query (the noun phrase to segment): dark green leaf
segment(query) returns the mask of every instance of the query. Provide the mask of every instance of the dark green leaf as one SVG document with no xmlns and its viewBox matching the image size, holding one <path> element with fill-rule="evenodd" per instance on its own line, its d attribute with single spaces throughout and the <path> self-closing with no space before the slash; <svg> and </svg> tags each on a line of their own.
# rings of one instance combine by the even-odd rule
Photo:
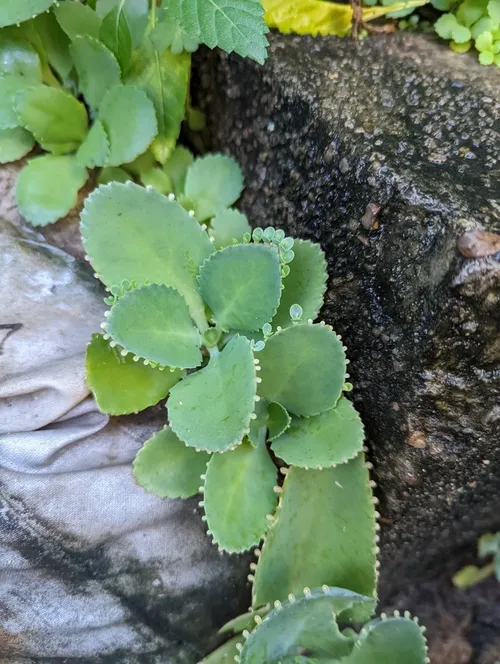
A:
<svg viewBox="0 0 500 664">
<path fill-rule="evenodd" d="M 119 63 L 122 73 L 126 74 L 130 66 L 132 55 L 132 39 L 127 19 L 122 6 L 119 5 L 104 17 L 99 32 L 99 38 L 116 57 Z"/>
<path fill-rule="evenodd" d="M 0 27 L 17 24 L 30 19 L 34 16 L 48 10 L 50 6 L 54 4 L 56 0 L 3 0 L 0 4 Z"/>
<path fill-rule="evenodd" d="M 40 14 L 33 22 L 36 31 L 40 37 L 47 55 L 49 63 L 59 76 L 62 81 L 65 81 L 69 76 L 73 66 L 69 50 L 70 39 L 60 26 L 53 12 Z"/>
<path fill-rule="evenodd" d="M 141 42 L 148 24 L 149 8 L 149 0 L 98 0 L 96 7 L 96 11 L 99 17 L 103 18 L 115 8 L 119 8 L 124 14 L 127 20 L 131 35 L 133 47 L 137 47 Z"/>
</svg>

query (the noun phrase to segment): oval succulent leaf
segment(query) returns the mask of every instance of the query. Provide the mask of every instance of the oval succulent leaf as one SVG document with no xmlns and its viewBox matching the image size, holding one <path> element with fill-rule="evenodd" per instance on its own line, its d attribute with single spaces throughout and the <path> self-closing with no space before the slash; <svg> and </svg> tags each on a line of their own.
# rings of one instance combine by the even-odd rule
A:
<svg viewBox="0 0 500 664">
<path fill-rule="evenodd" d="M 212 219 L 209 231 L 210 235 L 214 240 L 214 244 L 217 249 L 221 249 L 227 246 L 232 246 L 235 240 L 241 244 L 244 233 L 251 233 L 251 228 L 246 215 L 234 209 L 228 209 L 220 212 Z"/>
<path fill-rule="evenodd" d="M 86 183 L 88 175 L 87 170 L 79 165 L 74 156 L 63 156 L 46 155 L 31 159 L 19 174 L 16 185 L 16 199 L 21 213 L 26 220 L 36 226 L 44 226 L 54 222 L 68 214 L 77 202 L 79 189 Z"/>
<path fill-rule="evenodd" d="M 204 506 L 207 518 L 207 524 L 216 544 L 227 552 L 236 553 L 247 550 L 260 542 L 269 525 L 266 515 L 273 513 L 276 507 L 277 495 L 273 489 L 277 481 L 277 470 L 265 446 L 254 447 L 246 440 L 235 449 L 224 453 L 213 454 L 207 468 L 204 490 Z"/>
<path fill-rule="evenodd" d="M 280 437 L 288 428 L 290 426 L 291 420 L 290 416 L 284 407 L 280 404 L 276 402 L 271 402 L 268 407 L 268 438 L 272 441 Z"/>
<path fill-rule="evenodd" d="M 65 81 L 69 76 L 72 69 L 73 65 L 69 50 L 70 41 L 67 35 L 60 26 L 53 12 L 41 14 L 35 18 L 32 24 L 36 32 L 39 36 L 47 57 L 49 64 L 59 76 L 61 80 Z"/>
<path fill-rule="evenodd" d="M 234 664 L 236 655 L 239 657 L 242 639 L 241 635 L 231 639 L 217 649 L 202 660 L 199 664 Z"/>
<path fill-rule="evenodd" d="M 256 382 L 255 370 L 250 342 L 245 337 L 235 336 L 220 353 L 213 356 L 207 366 L 195 373 L 190 374 L 172 389 L 167 405 L 171 427 L 181 439 L 190 446 L 212 452 L 229 450 L 240 442 L 249 430 L 250 419 L 254 409 Z"/>
<path fill-rule="evenodd" d="M 220 634 L 233 633 L 237 634 L 242 632 L 244 629 L 251 631 L 255 626 L 255 616 L 257 615 L 261 617 L 267 614 L 270 609 L 270 605 L 266 605 L 260 609 L 254 610 L 252 609 L 246 613 L 239 616 L 227 622 L 219 631 Z"/>
<path fill-rule="evenodd" d="M 162 195 L 131 183 L 123 184 L 115 182 L 98 188 L 86 201 L 81 218 L 81 225 L 84 245 L 94 267 L 107 286 L 118 285 L 127 279 L 137 282 L 139 286 L 147 283 L 163 283 L 177 289 L 187 302 L 194 320 L 201 327 L 206 326 L 203 303 L 199 295 L 195 274 L 203 261 L 212 253 L 213 249 L 207 235 L 195 220 L 174 201 L 170 201 Z"/>
<path fill-rule="evenodd" d="M 273 452 L 288 464 L 306 468 L 316 468 L 329 467 L 352 458 L 362 451 L 364 435 L 363 425 L 357 412 L 351 403 L 342 396 L 335 407 L 319 415 L 307 418 L 293 418 L 290 428 L 276 440 L 272 444 Z"/>
<path fill-rule="evenodd" d="M 9 129 L 0 129 L 0 163 L 6 163 L 18 160 L 30 152 L 35 143 L 33 136 L 28 131 L 21 127 L 17 127 Z"/>
<path fill-rule="evenodd" d="M 141 362 L 134 361 L 132 355 L 123 356 L 119 348 L 110 346 L 109 341 L 104 340 L 102 335 L 94 334 L 87 348 L 86 359 L 86 382 L 93 393 L 97 404 L 100 410 L 111 415 L 123 415 L 137 412 L 156 404 L 162 399 L 166 397 L 169 391 L 181 378 L 183 374 L 180 370 L 171 370 L 167 367 L 163 370 L 145 365 Z"/>
<path fill-rule="evenodd" d="M 185 181 L 188 168 L 193 163 L 194 158 L 191 152 L 183 146 L 177 146 L 173 151 L 163 166 L 165 172 L 172 182 L 173 188 L 173 193 L 177 196 L 184 191 Z"/>
<path fill-rule="evenodd" d="M 27 82 L 36 83 L 40 83 L 42 79 L 42 74 L 40 58 L 35 48 L 25 39 L 20 35 L 13 32 L 12 29 L 5 29 L 0 32 L 0 72 L 4 75 L 12 75 L 21 77 Z"/>
<path fill-rule="evenodd" d="M 54 9 L 55 16 L 61 27 L 72 41 L 79 35 L 85 35 L 98 39 L 101 21 L 95 12 L 89 6 L 76 2 L 63 2 Z"/>
<path fill-rule="evenodd" d="M 222 210 L 231 206 L 240 197 L 243 186 L 243 176 L 239 165 L 233 158 L 220 154 L 203 156 L 195 160 L 188 170 L 185 185 L 185 196 L 194 205 L 195 216 L 200 222 L 212 217 Z"/>
<path fill-rule="evenodd" d="M 354 591 L 370 597 L 374 597 L 376 580 L 375 567 L 375 520 L 368 474 L 362 453 L 354 459 L 335 468 L 320 470 L 307 470 L 291 467 L 287 473 L 276 519 L 268 532 L 256 572 L 253 588 L 253 606 L 257 607 L 278 600 L 285 600 L 289 593 L 300 593 L 304 587 L 316 587 L 324 583 L 331 586 L 348 587 Z M 363 607 L 354 617 L 358 620 L 370 618 L 373 606 Z"/>
<path fill-rule="evenodd" d="M 29 82 L 27 83 L 24 77 L 13 75 L 4 75 L 0 77 L 0 129 L 11 129 L 20 126 L 21 122 L 14 108 L 14 101 L 17 95 L 20 91 L 25 90 L 29 87 Z"/>
<path fill-rule="evenodd" d="M 79 148 L 76 155 L 78 163 L 89 168 L 93 168 L 97 166 L 103 166 L 109 158 L 110 148 L 108 137 L 104 128 L 100 120 L 96 120 L 92 126 L 86 138 Z"/>
<path fill-rule="evenodd" d="M 269 401 L 276 401 L 282 405 L 291 413 L 301 416 L 316 415 L 333 407 L 340 396 L 344 384 L 346 368 L 346 361 L 341 341 L 328 326 L 305 324 L 297 324 L 276 334 L 267 340 L 265 348 L 258 354 L 262 369 L 260 376 L 262 380 L 258 394 Z"/>
<path fill-rule="evenodd" d="M 261 399 L 255 404 L 254 418 L 250 421 L 250 429 L 248 433 L 248 438 L 251 444 L 256 447 L 265 445 L 267 437 L 268 419 L 268 408 L 269 404 L 265 400 Z"/>
<path fill-rule="evenodd" d="M 292 325 L 290 314 L 290 307 L 297 303 L 302 309 L 302 320 L 315 319 L 323 304 L 323 296 L 326 289 L 327 267 L 324 253 L 318 244 L 305 240 L 295 239 L 293 247 L 294 258 L 290 265 L 290 273 L 283 281 L 284 288 L 281 296 L 280 305 L 272 323 L 274 328 L 280 326 L 284 328 Z"/>
<path fill-rule="evenodd" d="M 203 298 L 212 311 L 214 321 L 224 330 L 244 330 L 253 331 L 261 329 L 265 323 L 270 321 L 279 303 L 281 288 L 280 265 L 278 255 L 274 248 L 253 244 L 230 246 L 213 254 L 201 267 L 199 277 L 200 291 Z"/>
<path fill-rule="evenodd" d="M 193 323 L 186 302 L 176 289 L 165 285 L 153 284 L 130 291 L 118 300 L 111 309 L 106 328 L 108 334 L 125 349 L 145 359 L 176 368 L 193 368 L 201 365 L 202 357 L 200 349 L 201 335 Z"/>
<path fill-rule="evenodd" d="M 136 47 L 141 41 L 148 24 L 149 8 L 149 0 L 97 0 L 96 7 L 96 13 L 102 19 L 114 9 L 117 7 L 124 13 L 130 30 L 133 46 Z"/>
<path fill-rule="evenodd" d="M 124 2 L 121 2 L 102 19 L 102 23 L 99 28 L 98 37 L 104 44 L 116 57 L 120 65 L 121 72 L 125 74 L 128 70 L 130 66 L 132 55 L 132 37 L 126 16 L 123 10 Z"/>
<path fill-rule="evenodd" d="M 203 452 L 198 452 L 184 444 L 169 427 L 166 427 L 146 442 L 137 455 L 133 465 L 133 474 L 138 483 L 148 491 L 160 497 L 172 498 L 188 498 L 198 493 L 200 482 L 200 475 L 204 473 L 210 456 Z"/>
<path fill-rule="evenodd" d="M 90 107 L 97 109 L 108 90 L 119 84 L 121 75 L 119 65 L 113 53 L 101 42 L 89 36 L 77 36 L 71 45 L 70 50 L 78 77 L 80 91 L 84 96 Z"/>
<path fill-rule="evenodd" d="M 14 25 L 30 19 L 34 16 L 48 10 L 54 4 L 56 0 L 15 0 L 15 2 L 10 1 L 2 2 L 0 8 L 0 27 Z"/>
</svg>

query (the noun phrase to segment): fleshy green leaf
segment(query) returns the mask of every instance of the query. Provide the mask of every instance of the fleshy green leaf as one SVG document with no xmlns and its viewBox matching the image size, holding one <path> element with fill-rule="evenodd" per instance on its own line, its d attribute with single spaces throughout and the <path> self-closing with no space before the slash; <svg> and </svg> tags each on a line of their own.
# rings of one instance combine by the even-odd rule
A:
<svg viewBox="0 0 500 664">
<path fill-rule="evenodd" d="M 57 154 L 62 154 L 74 151 L 86 137 L 88 120 L 85 107 L 72 96 L 65 91 L 44 85 L 38 85 L 20 91 L 16 96 L 15 107 L 16 112 L 22 125 L 31 132 L 39 143 L 46 149 Z"/>
<path fill-rule="evenodd" d="M 250 343 L 246 338 L 236 335 L 221 352 L 213 356 L 206 367 L 189 375 L 173 388 L 167 404 L 171 427 L 181 439 L 190 446 L 212 452 L 227 450 L 240 442 L 248 431 L 255 398 L 255 371 Z"/>
<path fill-rule="evenodd" d="M 291 419 L 285 408 L 281 404 L 274 402 L 269 404 L 268 409 L 268 438 L 272 441 L 278 438 L 287 430 L 291 423 Z"/>
<path fill-rule="evenodd" d="M 434 29 L 439 36 L 444 39 L 452 39 L 454 31 L 457 25 L 457 21 L 456 16 L 450 13 L 441 15 L 434 25 Z"/>
<path fill-rule="evenodd" d="M 100 172 L 97 181 L 98 184 L 101 185 L 107 184 L 111 182 L 116 182 L 125 183 L 133 180 L 131 177 L 124 169 L 117 167 L 104 167 Z"/>
<path fill-rule="evenodd" d="M 496 23 L 500 23 L 500 0 L 489 0 L 487 7 L 488 13 L 490 18 Z"/>
<path fill-rule="evenodd" d="M 151 33 L 151 39 L 158 50 L 160 51 L 170 47 L 172 54 L 179 54 L 184 51 L 191 52 L 195 51 L 200 43 L 198 38 L 187 33 L 183 28 L 181 24 L 182 10 L 182 0 L 164 0 L 162 7 L 162 11 L 158 21 L 155 27 Z"/>
<path fill-rule="evenodd" d="M 200 3 L 195 0 L 185 0 L 182 4 L 182 15 L 181 24 L 186 33 L 211 48 L 219 47 L 229 53 L 234 51 L 244 57 L 250 57 L 261 64 L 265 61 L 268 43 L 265 34 L 269 31 L 263 18 L 264 10 L 261 3 L 256 0 L 212 0 L 208 2 Z"/>
<path fill-rule="evenodd" d="M 257 607 L 278 600 L 285 600 L 289 593 L 301 593 L 304 587 L 316 587 L 324 583 L 331 586 L 348 587 L 354 591 L 370 597 L 374 597 L 376 580 L 375 567 L 375 521 L 368 472 L 365 466 L 364 455 L 360 455 L 354 459 L 335 468 L 320 470 L 307 470 L 291 467 L 287 473 L 276 518 L 268 533 L 256 571 L 253 589 L 253 605 Z M 355 615 L 356 620 L 368 618 L 371 613 L 371 606 L 365 607 Z"/>
<path fill-rule="evenodd" d="M 87 198 L 81 218 L 81 226 L 84 245 L 94 267 L 101 279 L 107 286 L 118 285 L 125 279 L 136 281 L 139 286 L 149 283 L 163 283 L 177 289 L 187 302 L 194 320 L 201 329 L 207 326 L 203 303 L 199 295 L 196 274 L 201 264 L 212 252 L 213 248 L 206 234 L 195 220 L 174 201 L 170 201 L 156 192 L 131 183 L 123 184 L 115 182 L 105 187 L 101 186 Z"/>
<path fill-rule="evenodd" d="M 300 305 L 303 311 L 302 320 L 315 319 L 323 304 L 323 296 L 326 289 L 327 271 L 325 256 L 319 245 L 306 240 L 295 239 L 293 247 L 294 257 L 290 265 L 290 273 L 283 281 L 284 289 L 281 295 L 280 305 L 272 323 L 274 329 L 278 326 L 286 327 L 291 326 L 290 307 L 295 304 Z"/>
<path fill-rule="evenodd" d="M 484 32 L 476 39 L 475 44 L 477 50 L 481 52 L 484 51 L 491 51 L 493 43 L 493 38 L 491 32 Z"/>
<path fill-rule="evenodd" d="M 30 152 L 35 143 L 32 135 L 27 131 L 21 127 L 17 127 L 6 129 L 0 129 L 0 163 L 2 164 L 18 160 Z"/>
<path fill-rule="evenodd" d="M 432 6 L 439 10 L 444 12 L 448 12 L 453 4 L 453 0 L 431 0 L 431 2 Z"/>
<path fill-rule="evenodd" d="M 152 284 L 128 292 L 116 302 L 111 309 L 106 328 L 108 334 L 125 349 L 134 354 L 160 364 L 178 368 L 194 368 L 201 364 L 202 358 L 200 349 L 201 335 L 193 323 L 186 302 L 177 290 L 169 286 L 157 284 Z"/>
<path fill-rule="evenodd" d="M 18 76 L 6 75 L 0 77 L 0 129 L 10 129 L 20 126 L 20 121 L 14 109 L 14 101 L 18 93 L 23 90 L 27 89 L 27 84 L 24 78 Z"/>
<path fill-rule="evenodd" d="M 276 507 L 277 495 L 273 489 L 277 481 L 277 469 L 271 459 L 265 446 L 254 447 L 246 440 L 235 449 L 227 452 L 212 455 L 207 468 L 204 490 L 204 504 L 208 527 L 219 547 L 230 553 L 235 553 L 247 550 L 260 542 L 269 525 L 266 515 L 273 513 Z"/>
<path fill-rule="evenodd" d="M 173 151 L 163 166 L 165 172 L 171 180 L 173 188 L 173 193 L 177 196 L 184 191 L 185 181 L 188 169 L 194 160 L 192 153 L 186 148 L 182 146 L 177 146 Z"/>
<path fill-rule="evenodd" d="M 178 370 L 172 371 L 168 368 L 162 370 L 134 361 L 132 355 L 123 356 L 118 348 L 110 346 L 109 342 L 105 340 L 102 335 L 94 334 L 87 348 L 86 359 L 86 380 L 87 384 L 94 394 L 95 399 L 100 410 L 111 415 L 123 415 L 137 412 L 156 404 L 162 399 L 166 397 L 171 387 L 177 383 L 182 376 L 182 372 Z"/>
<path fill-rule="evenodd" d="M 487 8 L 488 0 L 464 0 L 459 6 L 456 13 L 457 21 L 464 26 L 469 27 L 473 25 L 476 21 L 480 19 L 482 15 L 487 13 Z"/>
<path fill-rule="evenodd" d="M 193 204 L 196 217 L 200 222 L 212 217 L 222 210 L 234 204 L 241 194 L 243 187 L 243 177 L 240 167 L 233 158 L 220 154 L 211 154 L 195 160 L 188 170 L 185 183 L 185 195 Z"/>
<path fill-rule="evenodd" d="M 55 2 L 55 0 L 4 0 L 0 5 L 0 27 L 12 25 L 31 19 L 32 17 L 45 11 L 51 7 Z"/>
<path fill-rule="evenodd" d="M 98 39 L 101 21 L 95 12 L 89 7 L 78 2 L 66 2 L 59 3 L 54 10 L 55 16 L 61 27 L 71 40 L 74 40 L 77 35 L 85 35 Z"/>
<path fill-rule="evenodd" d="M 78 163 L 89 168 L 93 168 L 97 166 L 101 166 L 105 164 L 109 158 L 110 148 L 108 137 L 104 128 L 100 120 L 96 120 L 93 125 L 84 141 L 79 148 L 76 155 Z"/>
<path fill-rule="evenodd" d="M 111 52 L 116 56 L 123 74 L 127 73 L 131 63 L 133 46 L 132 45 L 132 37 L 126 16 L 123 10 L 123 3 L 119 3 L 112 11 L 103 18 L 98 37 Z"/>
<path fill-rule="evenodd" d="M 342 396 L 335 407 L 319 415 L 307 418 L 293 418 L 290 428 L 272 443 L 273 452 L 288 464 L 305 468 L 318 468 L 329 467 L 355 457 L 362 449 L 364 436 L 363 426 L 360 417 L 350 402 Z"/>
<path fill-rule="evenodd" d="M 148 0 L 98 0 L 96 6 L 96 12 L 99 17 L 103 18 L 115 8 L 120 7 L 126 18 L 130 31 L 134 48 L 141 42 L 148 23 L 149 7 Z"/>
<path fill-rule="evenodd" d="M 60 26 L 53 12 L 46 12 L 36 17 L 32 23 L 43 45 L 49 64 L 59 76 L 61 80 L 65 81 L 69 76 L 72 69 L 73 65 L 69 50 L 70 41 L 67 35 Z"/>
<path fill-rule="evenodd" d="M 13 75 L 22 78 L 27 82 L 38 83 L 42 80 L 41 62 L 37 52 L 31 44 L 19 34 L 15 34 L 11 29 L 5 29 L 0 32 L 0 70 L 3 75 Z"/>
<path fill-rule="evenodd" d="M 250 425 L 250 429 L 248 433 L 248 438 L 251 444 L 256 447 L 265 445 L 267 436 L 268 420 L 268 404 L 265 400 L 261 399 L 255 404 L 254 416 L 251 420 Z"/>
<path fill-rule="evenodd" d="M 68 214 L 77 203 L 79 190 L 86 182 L 88 175 L 86 169 L 78 165 L 73 156 L 61 156 L 45 155 L 30 160 L 19 174 L 16 186 L 16 196 L 19 209 L 24 218 L 35 226 L 43 226 L 54 222 Z"/>
<path fill-rule="evenodd" d="M 320 325 L 297 324 L 277 333 L 266 341 L 265 347 L 258 355 L 262 369 L 260 376 L 259 395 L 270 401 L 276 401 L 284 406 L 286 410 L 296 415 L 305 416 L 317 415 L 333 407 L 340 396 L 345 381 L 346 361 L 341 341 L 329 327 Z"/>
<path fill-rule="evenodd" d="M 92 108 L 97 109 L 106 93 L 112 88 L 120 83 L 120 68 L 118 62 L 112 52 L 98 40 L 88 36 L 78 36 L 74 40 L 70 48 L 71 53 L 78 76 L 79 82 L 79 90 L 84 96 L 87 102 Z"/>
<path fill-rule="evenodd" d="M 230 246 L 213 254 L 201 267 L 199 277 L 200 291 L 203 298 L 212 311 L 214 321 L 224 330 L 244 330 L 253 331 L 261 329 L 273 316 L 279 303 L 281 290 L 280 264 L 277 252 L 271 247 L 253 244 Z"/>
<path fill-rule="evenodd" d="M 242 242 L 244 233 L 251 233 L 251 228 L 246 215 L 234 209 L 227 209 L 219 212 L 213 219 L 209 230 L 210 236 L 214 238 L 214 246 L 218 249 L 233 245 L 233 239 Z"/>
<path fill-rule="evenodd" d="M 134 62 L 126 81 L 140 87 L 148 96 L 154 104 L 158 125 L 158 135 L 152 147 L 153 152 L 156 158 L 160 163 L 164 163 L 171 153 L 179 136 L 181 123 L 184 116 L 189 82 L 190 64 L 190 56 L 185 53 L 176 56 L 168 49 L 159 52 L 150 41 L 146 40 L 134 55 Z"/>
<path fill-rule="evenodd" d="M 244 629 L 251 630 L 255 627 L 255 621 L 254 619 L 256 615 L 263 617 L 270 609 L 270 605 L 267 605 L 259 609 L 255 610 L 252 609 L 246 613 L 239 616 L 227 622 L 219 631 L 220 634 L 230 633 L 231 632 L 237 634 L 241 633 Z"/>
<path fill-rule="evenodd" d="M 202 660 L 199 664 L 234 664 L 235 660 L 235 656 L 239 656 L 239 650 L 237 647 L 243 640 L 241 636 L 238 636 L 233 638 L 218 648 L 212 653 Z"/>
<path fill-rule="evenodd" d="M 203 452 L 198 452 L 182 443 L 169 427 L 165 427 L 144 444 L 143 448 L 139 451 L 133 465 L 134 476 L 138 483 L 148 491 L 161 497 L 176 498 L 189 498 L 197 493 L 200 485 L 200 475 L 204 473 L 210 456 Z"/>
<path fill-rule="evenodd" d="M 140 177 L 141 181 L 144 186 L 149 186 L 151 187 L 160 193 L 164 194 L 168 194 L 172 192 L 172 184 L 169 177 L 162 168 L 156 167 L 142 173 Z"/>
</svg>

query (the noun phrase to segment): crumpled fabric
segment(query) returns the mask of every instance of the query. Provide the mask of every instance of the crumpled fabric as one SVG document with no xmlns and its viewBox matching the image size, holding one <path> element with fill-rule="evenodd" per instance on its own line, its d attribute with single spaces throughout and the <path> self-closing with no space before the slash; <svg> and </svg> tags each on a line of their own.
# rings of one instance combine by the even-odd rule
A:
<svg viewBox="0 0 500 664">
<path fill-rule="evenodd" d="M 99 330 L 105 308 L 102 289 L 87 268 L 63 252 L 47 245 L 38 234 L 21 232 L 6 222 L 0 222 L 0 663 L 72 661 L 135 664 L 195 664 L 211 646 L 216 630 L 227 620 L 245 610 L 249 600 L 242 591 L 248 561 L 221 555 L 208 539 L 194 500 L 186 501 L 159 500 L 134 484 L 130 465 L 141 444 L 164 424 L 164 409 L 160 406 L 135 416 L 111 418 L 99 412 L 84 380 L 84 350 L 92 333 Z"/>
</svg>

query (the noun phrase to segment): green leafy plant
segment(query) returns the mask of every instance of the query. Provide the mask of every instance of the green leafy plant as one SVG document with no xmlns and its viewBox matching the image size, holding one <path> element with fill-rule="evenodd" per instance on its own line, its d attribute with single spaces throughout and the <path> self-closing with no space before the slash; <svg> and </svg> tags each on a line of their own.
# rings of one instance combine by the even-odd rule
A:
<svg viewBox="0 0 500 664">
<path fill-rule="evenodd" d="M 465 590 L 482 581 L 494 574 L 500 582 L 500 533 L 493 534 L 488 532 L 480 538 L 478 542 L 478 555 L 481 559 L 493 557 L 493 560 L 482 567 L 478 567 L 474 565 L 467 566 L 458 571 L 453 577 L 453 584 L 461 590 Z"/>
<path fill-rule="evenodd" d="M 100 168 L 99 181 L 134 178 L 170 194 L 172 183 L 162 167 L 172 157 L 187 106 L 192 118 L 196 113 L 188 105 L 191 53 L 201 43 L 220 47 L 264 62 L 267 44 L 263 9 L 258 0 L 203 0 L 199 2 L 184 0 L 100 0 L 85 4 L 76 0 L 17 0 L 3 3 L 0 9 L 0 163 L 17 160 L 28 154 L 36 145 L 49 154 L 35 157 L 21 173 L 17 186 L 17 201 L 23 216 L 34 225 L 46 225 L 67 214 L 76 203 L 79 191 L 89 178 L 89 169 Z"/>
</svg>

